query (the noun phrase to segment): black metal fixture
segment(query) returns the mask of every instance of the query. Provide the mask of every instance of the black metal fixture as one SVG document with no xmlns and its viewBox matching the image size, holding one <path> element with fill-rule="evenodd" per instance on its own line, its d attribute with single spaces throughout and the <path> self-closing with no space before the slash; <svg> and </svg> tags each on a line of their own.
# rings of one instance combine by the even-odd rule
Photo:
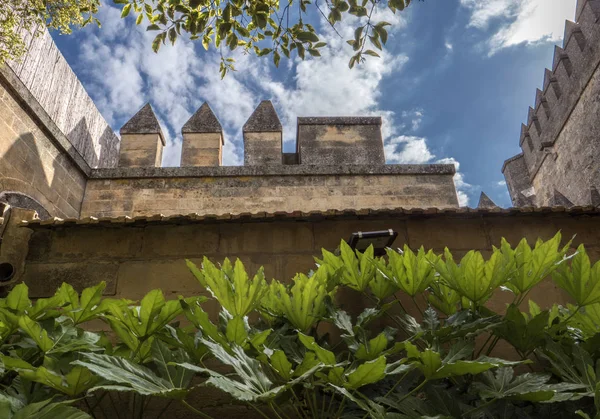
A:
<svg viewBox="0 0 600 419">
<path fill-rule="evenodd" d="M 360 232 L 352 233 L 350 240 L 348 242 L 351 248 L 363 252 L 371 245 L 373 245 L 375 252 L 374 252 L 377 257 L 385 254 L 385 249 L 391 246 L 399 234 L 391 229 L 388 230 L 378 231 Z"/>
<path fill-rule="evenodd" d="M 15 273 L 15 270 L 12 264 L 6 262 L 4 263 L 0 263 L 0 282 L 6 282 L 10 281 L 13 277 Z"/>
</svg>

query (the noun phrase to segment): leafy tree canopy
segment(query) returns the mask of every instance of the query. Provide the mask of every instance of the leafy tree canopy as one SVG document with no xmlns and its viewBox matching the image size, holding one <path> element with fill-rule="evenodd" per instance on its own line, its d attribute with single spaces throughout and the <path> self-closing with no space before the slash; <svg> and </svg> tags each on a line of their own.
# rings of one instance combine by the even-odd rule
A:
<svg viewBox="0 0 600 419">
<path fill-rule="evenodd" d="M 338 23 L 351 15 L 358 18 L 353 38 L 347 40 L 355 52 L 348 63 L 350 68 L 364 61 L 367 56 L 379 57 L 377 50 L 382 50 L 388 39 L 387 27 L 391 23 L 374 20 L 377 9 L 389 9 L 394 13 L 401 11 L 410 5 L 411 0 L 291 0 L 281 3 L 277 0 L 112 0 L 122 6 L 122 18 L 132 15 L 136 15 L 136 25 L 146 25 L 148 31 L 157 31 L 151 48 L 156 52 L 167 42 L 174 44 L 179 37 L 186 34 L 193 40 L 198 40 L 206 50 L 214 48 L 221 52 L 220 72 L 222 77 L 230 70 L 235 70 L 233 58 L 227 56 L 227 52 L 241 47 L 245 53 L 271 57 L 277 67 L 282 57 L 289 58 L 295 54 L 303 60 L 306 56 L 320 57 L 319 50 L 327 45 L 319 37 L 313 26 L 305 21 L 323 16 L 334 29 Z M 101 25 L 96 16 L 101 0 L 66 0 L 62 1 L 46 0 L 3 0 L 0 11 L 0 62 L 11 59 L 18 59 L 26 49 L 20 35 L 22 29 L 31 30 L 39 26 L 46 26 L 64 33 L 70 33 L 72 29 L 92 23 Z"/>
</svg>

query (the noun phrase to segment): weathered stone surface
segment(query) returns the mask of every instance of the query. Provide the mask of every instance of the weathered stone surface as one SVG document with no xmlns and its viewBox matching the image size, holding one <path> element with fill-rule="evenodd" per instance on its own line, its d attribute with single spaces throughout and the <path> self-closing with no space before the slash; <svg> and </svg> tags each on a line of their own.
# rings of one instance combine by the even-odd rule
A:
<svg viewBox="0 0 600 419">
<path fill-rule="evenodd" d="M 298 126 L 297 151 L 301 165 L 342 165 L 347 164 L 380 165 L 386 164 L 381 133 L 381 118 L 367 117 L 326 117 L 322 118 L 314 117 L 298 118 Z"/>
<path fill-rule="evenodd" d="M 26 108 L 21 99 L 18 99 L 0 75 L 0 92 L 4 93 L 0 100 L 0 193 L 16 207 L 24 207 L 37 209 L 40 217 L 45 219 L 49 216 L 65 217 L 78 217 L 86 185 L 86 173 L 80 169 L 82 165 L 89 167 L 82 159 L 79 163 L 67 155 L 55 138 L 47 135 L 45 130 L 41 130 L 30 109 Z"/>
<path fill-rule="evenodd" d="M 81 216 L 131 216 L 161 214 L 167 215 L 195 213 L 204 214 L 215 214 L 251 212 L 304 211 L 339 209 L 417 207 L 457 207 L 458 203 L 452 175 L 423 174 L 394 175 L 393 168 L 382 166 L 381 174 L 361 174 L 353 175 L 351 167 L 344 167 L 343 175 L 307 174 L 302 165 L 286 166 L 281 164 L 281 176 L 267 175 L 251 175 L 251 167 L 235 168 L 223 168 L 221 176 L 176 177 L 131 179 L 90 180 Z M 399 166 L 395 172 L 403 172 Z"/>
<path fill-rule="evenodd" d="M 556 46 L 552 70 L 546 70 L 543 89 L 536 94 L 536 106 L 530 112 L 520 143 L 523 150 L 523 157 L 518 159 L 508 159 L 503 169 L 514 206 L 531 205 L 541 206 L 556 205 L 591 205 L 590 188 L 600 186 L 600 121 L 597 117 L 600 111 L 600 49 L 596 47 L 600 42 L 600 0 L 578 0 L 577 23 L 566 21 L 563 48 Z M 560 191 L 564 198 L 555 199 L 554 190 Z"/>
<path fill-rule="evenodd" d="M 29 288 L 29 294 L 30 298 L 43 298 L 52 296 L 64 281 L 70 284 L 80 293 L 84 288 L 96 285 L 102 281 L 105 281 L 107 285 L 104 292 L 105 295 L 115 295 L 118 264 L 110 261 L 102 262 L 88 262 L 76 261 L 78 262 L 60 263 L 27 263 L 24 274 L 21 279 L 26 283 Z"/>
<path fill-rule="evenodd" d="M 163 144 L 166 145 L 160 124 L 149 102 L 147 103 L 120 129 L 120 134 L 158 134 Z"/>
<path fill-rule="evenodd" d="M 498 206 L 483 192 L 481 192 L 481 193 L 477 208 L 485 208 L 487 209 L 498 208 Z"/>
<path fill-rule="evenodd" d="M 182 129 L 182 134 L 189 133 L 222 133 L 222 128 L 220 123 L 207 102 L 204 102 L 201 106 L 190 118 L 184 125 Z"/>
<path fill-rule="evenodd" d="M 16 89 L 20 98 L 25 102 L 59 142 L 65 152 L 77 160 L 81 160 L 83 171 L 85 166 L 94 167 L 115 167 L 118 157 L 119 139 L 102 116 L 60 52 L 46 29 L 42 29 L 41 35 L 32 38 L 30 33 L 23 33 L 24 38 L 31 40 L 30 47 L 19 63 L 11 62 L 0 71 L 5 79 L 10 77 L 12 87 Z"/>
<path fill-rule="evenodd" d="M 282 126 L 277 114 L 271 102 L 272 101 L 264 100 L 258 106 L 243 127 L 243 133 L 250 132 L 260 133 L 265 132 L 282 132 Z"/>
<path fill-rule="evenodd" d="M 164 143 L 161 134 L 151 133 L 124 133 L 121 138 L 122 146 L 119 155 L 119 167 L 127 168 L 138 167 L 161 167 L 163 149 Z"/>
</svg>

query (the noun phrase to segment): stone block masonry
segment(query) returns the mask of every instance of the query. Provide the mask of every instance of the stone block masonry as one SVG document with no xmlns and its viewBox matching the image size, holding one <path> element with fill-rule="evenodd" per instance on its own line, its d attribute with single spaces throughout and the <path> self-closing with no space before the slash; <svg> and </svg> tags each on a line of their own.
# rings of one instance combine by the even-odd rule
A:
<svg viewBox="0 0 600 419">
<path fill-rule="evenodd" d="M 7 83 L 0 76 L 0 193 L 17 193 L 26 195 L 36 201 L 51 215 L 66 218 L 79 216 L 86 184 L 86 176 L 79 166 L 57 146 L 51 134 L 30 113 Z M 39 211 L 41 217 L 45 211 Z"/>
<path fill-rule="evenodd" d="M 563 47 L 555 47 L 552 69 L 546 69 L 542 89 L 536 89 L 535 106 L 528 109 L 527 123 L 522 126 L 520 141 L 522 153 L 506 161 L 502 170 L 505 176 L 510 195 L 514 206 L 545 206 L 560 205 L 564 206 L 597 204 L 594 196 L 600 188 L 600 84 L 600 0 L 577 0 L 576 22 L 566 21 Z"/>
<path fill-rule="evenodd" d="M 44 27 L 36 37 L 24 31 L 23 36 L 28 49 L 19 62 L 9 63 L 0 73 L 12 72 L 38 105 L 54 123 L 59 131 L 65 135 L 69 144 L 85 161 L 91 167 L 115 167 L 118 159 L 119 139 L 102 116 L 73 71 L 53 41 L 49 32 Z"/>
<path fill-rule="evenodd" d="M 280 165 L 271 166 L 160 168 L 112 169 L 94 171 L 87 185 L 81 216 L 111 217 L 162 214 L 166 215 L 195 213 L 204 214 L 315 211 L 369 208 L 426 207 L 450 208 L 459 206 L 453 179 L 455 170 L 453 165 L 382 165 L 377 167 L 356 165 L 336 166 Z"/>
</svg>

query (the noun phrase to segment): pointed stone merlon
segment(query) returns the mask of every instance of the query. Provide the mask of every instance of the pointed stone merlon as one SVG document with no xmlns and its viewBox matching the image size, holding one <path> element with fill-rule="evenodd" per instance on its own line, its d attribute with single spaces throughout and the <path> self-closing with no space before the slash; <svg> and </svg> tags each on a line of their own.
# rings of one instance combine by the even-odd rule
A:
<svg viewBox="0 0 600 419">
<path fill-rule="evenodd" d="M 182 146 L 181 163 L 181 167 L 198 166 L 221 166 L 222 162 L 222 149 L 224 142 L 222 128 L 220 123 L 208 104 L 204 103 L 186 123 L 182 128 L 183 142 Z"/>
<path fill-rule="evenodd" d="M 250 116 L 244 125 L 244 166 L 265 166 L 279 165 L 283 163 L 282 148 L 283 139 L 281 123 L 270 100 L 263 100 Z"/>
<path fill-rule="evenodd" d="M 502 169 L 512 202 L 513 206 L 517 207 L 526 206 L 534 206 L 536 201 L 535 191 L 530 181 L 530 177 L 526 162 L 523 153 L 521 153 L 505 161 Z"/>
<path fill-rule="evenodd" d="M 380 117 L 300 117 L 297 124 L 297 149 L 300 165 L 385 165 L 385 158 L 381 129 L 382 121 Z"/>
<path fill-rule="evenodd" d="M 482 190 L 477 208 L 480 209 L 491 209 L 498 208 L 498 207 Z"/>
<path fill-rule="evenodd" d="M 160 167 L 161 165 L 163 148 L 166 144 L 164 136 L 157 118 L 150 104 L 147 104 L 130 119 L 120 130 L 121 138 L 121 143 L 118 167 Z"/>
</svg>

